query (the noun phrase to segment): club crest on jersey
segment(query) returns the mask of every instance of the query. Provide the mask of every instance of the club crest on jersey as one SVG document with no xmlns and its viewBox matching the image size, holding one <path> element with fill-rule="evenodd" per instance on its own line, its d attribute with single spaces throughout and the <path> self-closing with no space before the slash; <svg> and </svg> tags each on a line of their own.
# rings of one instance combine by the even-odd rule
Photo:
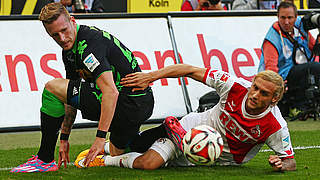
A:
<svg viewBox="0 0 320 180">
<path fill-rule="evenodd" d="M 251 134 L 252 134 L 254 138 L 259 138 L 261 134 L 260 127 L 259 125 L 254 126 L 256 127 L 251 128 Z"/>
<path fill-rule="evenodd" d="M 83 62 L 86 67 L 92 72 L 101 64 L 99 62 L 95 57 L 92 53 L 90 54 L 85 58 Z"/>
</svg>

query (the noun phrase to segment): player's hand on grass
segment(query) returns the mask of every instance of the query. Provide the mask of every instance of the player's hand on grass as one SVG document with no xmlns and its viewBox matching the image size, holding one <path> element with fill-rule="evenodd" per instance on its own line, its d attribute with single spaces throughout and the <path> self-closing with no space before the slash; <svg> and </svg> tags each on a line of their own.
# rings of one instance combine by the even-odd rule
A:
<svg viewBox="0 0 320 180">
<path fill-rule="evenodd" d="M 91 161 L 93 161 L 98 154 L 103 151 L 105 143 L 105 138 L 96 137 L 96 138 L 89 151 L 88 154 L 87 154 L 83 164 L 86 166 L 88 166 Z"/>
<path fill-rule="evenodd" d="M 63 163 L 66 169 L 67 167 L 67 163 L 71 162 L 70 161 L 69 156 L 69 144 L 68 140 L 60 140 L 59 155 L 58 166 L 59 170 L 61 166 Z"/>
<path fill-rule="evenodd" d="M 269 160 L 268 160 L 270 165 L 272 166 L 274 170 L 279 171 L 283 170 L 282 169 L 282 161 L 280 157 L 276 155 L 271 155 L 269 156 Z"/>
<path fill-rule="evenodd" d="M 120 84 L 126 87 L 136 87 L 131 90 L 134 91 L 143 90 L 148 87 L 151 82 L 149 81 L 151 80 L 148 73 L 147 73 L 138 72 L 134 73 L 126 75 L 126 77 L 122 78 Z"/>
</svg>

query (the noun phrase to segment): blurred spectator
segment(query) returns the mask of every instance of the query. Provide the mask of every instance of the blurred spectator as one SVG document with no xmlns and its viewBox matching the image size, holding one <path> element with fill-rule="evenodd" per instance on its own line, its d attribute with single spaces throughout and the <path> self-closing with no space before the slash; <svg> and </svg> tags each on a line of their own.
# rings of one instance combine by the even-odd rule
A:
<svg viewBox="0 0 320 180">
<path fill-rule="evenodd" d="M 277 6 L 280 4 L 281 0 L 235 0 L 233 1 L 232 10 L 247 10 L 264 9 L 277 9 Z"/>
<path fill-rule="evenodd" d="M 59 2 L 65 6 L 69 13 L 71 13 L 75 11 L 76 10 L 73 10 L 72 4 L 72 0 L 54 0 L 51 2 Z"/>
<path fill-rule="evenodd" d="M 196 11 L 213 10 L 225 10 L 222 6 L 221 1 L 219 0 L 184 0 L 181 7 L 181 11 Z"/>
<path fill-rule="evenodd" d="M 295 5 L 289 2 L 281 2 L 279 6 L 277 15 L 278 19 L 270 28 L 263 42 L 262 49 L 262 53 L 258 71 L 269 70 L 275 71 L 281 75 L 283 79 L 287 81 L 288 90 L 285 94 L 283 100 L 279 102 L 279 106 L 284 116 L 286 116 L 289 112 L 289 108 L 293 107 L 302 110 L 308 104 L 310 99 L 305 90 L 311 86 L 309 79 L 312 76 L 317 83 L 320 73 L 320 63 L 314 62 L 315 56 L 319 56 L 319 43 L 314 39 L 309 30 L 320 27 L 320 14 L 310 14 L 306 15 L 302 18 L 298 16 L 297 10 Z"/>
<path fill-rule="evenodd" d="M 100 13 L 104 12 L 104 9 L 103 4 L 99 1 L 101 0 L 53 0 L 53 2 L 59 2 L 65 6 L 67 10 L 71 13 Z"/>
<path fill-rule="evenodd" d="M 297 8 L 298 9 L 316 9 L 320 8 L 320 0 L 292 0 L 292 4 L 293 2 Z"/>
<path fill-rule="evenodd" d="M 281 2 L 281 0 L 234 0 L 232 4 L 232 10 L 251 10 L 260 9 L 264 10 L 269 9 L 277 9 L 277 7 Z M 282 0 L 285 1 L 290 2 L 294 4 L 297 8 L 298 9 L 315 9 L 320 8 L 320 0 Z"/>
</svg>

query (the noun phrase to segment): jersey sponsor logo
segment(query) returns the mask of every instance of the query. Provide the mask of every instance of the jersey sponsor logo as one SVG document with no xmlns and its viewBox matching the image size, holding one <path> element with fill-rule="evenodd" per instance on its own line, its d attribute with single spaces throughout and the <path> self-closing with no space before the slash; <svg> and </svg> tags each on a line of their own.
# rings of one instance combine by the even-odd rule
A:
<svg viewBox="0 0 320 180">
<path fill-rule="evenodd" d="M 221 122 L 225 127 L 227 131 L 231 134 L 237 139 L 242 142 L 247 143 L 253 144 L 257 142 L 257 140 L 255 139 L 240 126 L 233 118 L 228 116 L 228 115 L 223 112 L 222 112 L 219 118 Z"/>
<path fill-rule="evenodd" d="M 83 62 L 88 69 L 92 72 L 101 64 L 99 62 L 95 57 L 92 53 L 90 54 L 85 58 Z"/>
</svg>

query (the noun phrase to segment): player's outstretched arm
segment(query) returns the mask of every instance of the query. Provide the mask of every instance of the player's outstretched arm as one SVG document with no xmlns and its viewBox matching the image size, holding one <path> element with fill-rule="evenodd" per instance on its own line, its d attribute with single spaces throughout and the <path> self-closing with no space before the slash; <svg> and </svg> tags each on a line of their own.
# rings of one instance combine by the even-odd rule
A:
<svg viewBox="0 0 320 180">
<path fill-rule="evenodd" d="M 109 128 L 111 124 L 116 107 L 117 102 L 119 93 L 114 83 L 113 79 L 113 75 L 111 71 L 105 71 L 107 72 L 103 72 L 96 81 L 96 82 L 102 93 L 101 98 L 101 111 L 100 118 L 98 126 L 98 130 L 101 131 L 108 132 Z M 83 163 L 86 166 L 88 166 L 90 162 L 94 160 L 94 159 L 103 149 L 105 142 L 105 137 L 97 136 L 88 153 L 86 156 L 86 158 Z M 111 150 L 110 154 L 114 153 Z"/>
<path fill-rule="evenodd" d="M 291 159 L 291 158 L 283 160 L 281 160 L 281 158 L 279 156 L 275 155 L 270 155 L 269 159 L 269 163 L 273 168 L 274 170 L 279 171 L 291 171 L 296 170 L 296 163 L 295 159 Z"/>
<path fill-rule="evenodd" d="M 65 104 L 65 115 L 64 120 L 62 124 L 61 131 L 61 133 L 70 135 L 72 127 L 74 123 L 76 117 L 77 111 L 78 110 L 69 105 Z M 59 169 L 63 163 L 64 167 L 65 165 L 65 169 L 67 167 L 67 163 L 71 162 L 70 161 L 69 154 L 69 144 L 68 140 L 60 140 L 59 152 L 58 167 Z"/>
<path fill-rule="evenodd" d="M 165 67 L 156 71 L 154 71 L 147 73 L 142 73 L 140 72 L 129 74 L 124 78 L 121 79 L 121 84 L 127 87 L 138 87 L 133 89 L 134 91 L 136 90 L 140 90 L 144 89 L 149 86 L 150 83 L 159 79 L 166 78 L 174 78 L 186 76 L 198 81 L 202 81 L 205 74 L 206 70 L 205 68 L 201 68 L 185 64 L 175 64 L 177 65 L 173 65 Z"/>
</svg>

